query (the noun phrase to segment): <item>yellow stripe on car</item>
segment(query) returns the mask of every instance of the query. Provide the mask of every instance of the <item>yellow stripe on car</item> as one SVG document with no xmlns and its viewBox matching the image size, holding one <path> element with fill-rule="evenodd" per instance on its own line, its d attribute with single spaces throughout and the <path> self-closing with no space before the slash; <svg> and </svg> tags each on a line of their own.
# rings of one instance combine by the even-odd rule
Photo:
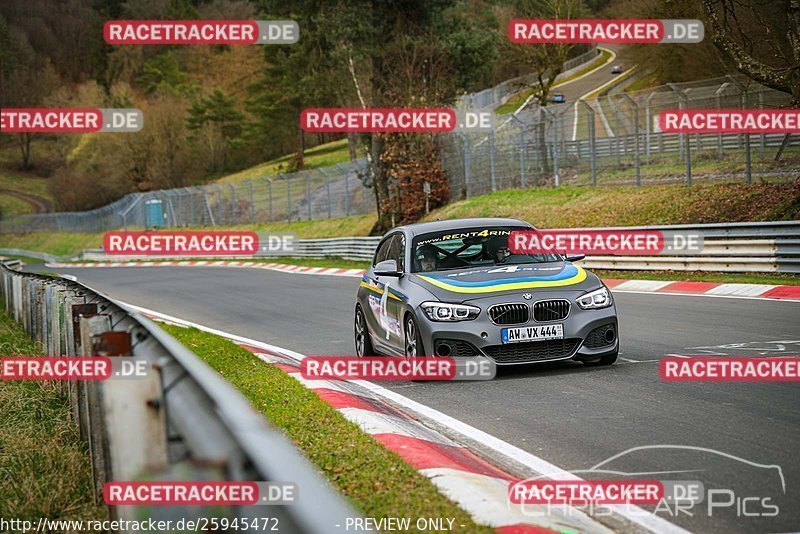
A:
<svg viewBox="0 0 800 534">
<path fill-rule="evenodd" d="M 360 287 L 363 287 L 378 294 L 382 296 L 384 294 L 384 290 L 372 285 L 371 285 L 364 281 L 360 282 Z M 402 300 L 401 298 L 395 295 L 390 291 L 388 297 L 396 300 Z"/>
<path fill-rule="evenodd" d="M 482 286 L 470 287 L 457 286 L 429 276 L 419 275 L 421 279 L 436 286 L 453 292 L 473 294 L 490 293 L 501 291 L 520 290 L 527 289 L 553 287 L 562 287 L 577 284 L 585 280 L 587 276 L 586 272 L 582 267 L 575 266 L 577 270 L 576 274 L 571 277 L 560 280 L 543 280 L 516 282 L 510 281 L 506 283 Z"/>
</svg>

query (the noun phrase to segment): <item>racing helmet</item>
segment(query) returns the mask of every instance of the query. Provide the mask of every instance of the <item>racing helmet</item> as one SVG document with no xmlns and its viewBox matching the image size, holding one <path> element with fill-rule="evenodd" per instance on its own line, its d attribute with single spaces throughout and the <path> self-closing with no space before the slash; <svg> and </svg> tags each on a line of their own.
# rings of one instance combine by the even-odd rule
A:
<svg viewBox="0 0 800 534">
<path fill-rule="evenodd" d="M 434 270 L 438 269 L 438 252 L 436 247 L 430 244 L 426 244 L 418 247 L 415 254 L 414 261 L 416 270 L 422 272 Z M 428 263 L 424 266 L 423 262 Z"/>
</svg>

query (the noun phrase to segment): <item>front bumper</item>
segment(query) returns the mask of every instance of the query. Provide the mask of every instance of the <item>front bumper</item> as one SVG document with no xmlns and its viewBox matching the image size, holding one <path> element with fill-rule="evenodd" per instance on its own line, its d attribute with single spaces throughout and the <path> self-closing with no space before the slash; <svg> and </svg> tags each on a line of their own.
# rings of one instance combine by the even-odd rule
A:
<svg viewBox="0 0 800 534">
<path fill-rule="evenodd" d="M 615 306 L 597 310 L 584 310 L 578 307 L 573 298 L 569 298 L 571 306 L 568 316 L 563 320 L 540 322 L 531 318 L 526 324 L 496 325 L 489 319 L 487 308 L 496 302 L 469 302 L 481 307 L 481 312 L 475 320 L 456 322 L 437 322 L 429 320 L 421 310 L 417 311 L 418 326 L 421 334 L 426 355 L 461 357 L 485 356 L 491 359 L 498 365 L 511 365 L 548 362 L 572 359 L 584 361 L 594 361 L 603 356 L 617 353 L 619 349 L 618 320 Z M 501 329 L 509 327 L 556 324 L 563 324 L 564 332 L 563 340 L 538 341 L 502 344 Z M 562 298 L 566 297 L 548 295 L 547 298 Z M 442 345 L 447 345 L 447 351 L 442 350 Z"/>
</svg>

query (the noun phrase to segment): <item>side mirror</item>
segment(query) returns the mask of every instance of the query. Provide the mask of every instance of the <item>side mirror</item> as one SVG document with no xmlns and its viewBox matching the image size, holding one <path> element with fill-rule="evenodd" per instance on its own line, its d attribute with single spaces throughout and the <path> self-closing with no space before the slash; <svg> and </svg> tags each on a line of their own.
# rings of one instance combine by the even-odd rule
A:
<svg viewBox="0 0 800 534">
<path fill-rule="evenodd" d="M 396 260 L 385 260 L 378 263 L 374 268 L 374 274 L 378 276 L 399 277 L 403 275 L 403 272 L 399 271 Z"/>
<path fill-rule="evenodd" d="M 586 255 L 584 254 L 572 254 L 570 255 L 565 255 L 564 257 L 565 261 L 574 262 L 579 261 L 585 259 Z"/>
</svg>

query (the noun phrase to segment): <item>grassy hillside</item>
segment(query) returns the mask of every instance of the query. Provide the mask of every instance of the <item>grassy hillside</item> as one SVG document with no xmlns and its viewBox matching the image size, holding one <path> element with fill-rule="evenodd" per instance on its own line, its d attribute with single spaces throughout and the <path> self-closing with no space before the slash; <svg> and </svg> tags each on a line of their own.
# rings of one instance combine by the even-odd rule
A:
<svg viewBox="0 0 800 534">
<path fill-rule="evenodd" d="M 48 179 L 36 176 L 5 170 L 0 170 L 0 214 L 7 215 L 23 213 L 31 213 L 37 211 L 36 201 L 41 204 L 52 204 L 52 198 L 48 190 Z M 19 193 L 18 195 L 10 194 L 9 192 Z"/>
<path fill-rule="evenodd" d="M 742 184 L 666 185 L 641 187 L 627 186 L 594 188 L 582 186 L 540 189 L 508 190 L 453 203 L 429 214 L 426 220 L 472 217 L 517 217 L 543 228 L 612 226 L 786 220 L 800 219 L 800 181 L 792 183 Z"/>
<path fill-rule="evenodd" d="M 306 168 L 312 168 L 325 167 L 349 161 L 349 152 L 347 138 L 315 147 L 306 151 L 304 155 L 304 161 Z M 278 173 L 285 172 L 294 154 L 290 154 L 255 166 L 219 179 L 218 182 L 234 182 L 277 175 Z"/>
<path fill-rule="evenodd" d="M 615 226 L 784 220 L 800 219 L 800 180 L 793 183 L 735 184 L 665 185 L 640 187 L 626 186 L 592 188 L 587 186 L 574 186 L 504 191 L 455 202 L 430 213 L 425 220 L 496 216 L 521 218 L 541 228 Z M 374 214 L 344 218 L 286 223 L 262 223 L 232 227 L 263 232 L 292 233 L 301 238 L 368 235 L 375 221 Z M 98 248 L 102 241 L 102 234 L 61 234 L 31 233 L 27 234 L 0 234 L 0 247 L 19 248 L 70 256 L 85 248 Z"/>
</svg>

